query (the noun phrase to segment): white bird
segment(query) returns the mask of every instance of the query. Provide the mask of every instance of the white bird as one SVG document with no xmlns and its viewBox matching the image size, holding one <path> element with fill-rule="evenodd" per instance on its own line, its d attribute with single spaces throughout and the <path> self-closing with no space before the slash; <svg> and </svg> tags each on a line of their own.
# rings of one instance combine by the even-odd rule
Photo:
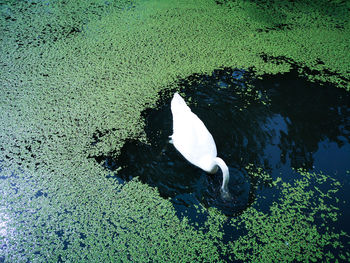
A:
<svg viewBox="0 0 350 263">
<path fill-rule="evenodd" d="M 229 197 L 228 187 L 227 187 L 229 179 L 229 171 L 227 166 L 223 160 L 217 156 L 217 152 L 216 145 L 212 136 L 202 121 L 198 117 L 197 115 L 193 113 L 181 96 L 176 92 L 171 102 L 171 108 L 173 119 L 173 133 L 170 137 L 170 141 L 181 154 L 191 163 L 207 172 L 212 174 L 216 173 L 219 167 L 221 168 L 223 175 L 223 180 L 221 190 L 224 197 Z"/>
</svg>

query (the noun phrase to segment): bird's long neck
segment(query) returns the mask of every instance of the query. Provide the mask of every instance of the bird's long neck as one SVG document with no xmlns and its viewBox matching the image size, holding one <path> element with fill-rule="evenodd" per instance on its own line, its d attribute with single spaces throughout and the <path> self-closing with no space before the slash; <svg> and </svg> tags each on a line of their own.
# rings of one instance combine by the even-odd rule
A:
<svg viewBox="0 0 350 263">
<path fill-rule="evenodd" d="M 224 193 L 228 193 L 228 187 L 227 187 L 229 180 L 229 171 L 227 166 L 223 160 L 221 158 L 217 157 L 215 159 L 216 164 L 221 168 L 223 175 L 223 179 L 222 186 L 221 188 Z"/>
</svg>

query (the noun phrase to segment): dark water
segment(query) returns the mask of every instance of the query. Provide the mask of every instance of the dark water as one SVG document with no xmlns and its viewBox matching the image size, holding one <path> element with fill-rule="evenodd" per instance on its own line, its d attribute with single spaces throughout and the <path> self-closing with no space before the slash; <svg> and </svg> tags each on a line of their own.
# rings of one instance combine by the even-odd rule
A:
<svg viewBox="0 0 350 263">
<path fill-rule="evenodd" d="M 338 178 L 344 185 L 344 190 L 350 190 L 349 175 L 346 171 L 350 169 L 350 93 L 330 86 L 310 82 L 298 76 L 296 72 L 265 77 L 261 80 L 257 80 L 247 72 L 226 69 L 216 71 L 211 75 L 193 75 L 179 84 L 183 96 L 192 110 L 205 124 L 213 136 L 217 146 L 218 154 L 229 166 L 230 174 L 229 190 L 232 196 L 232 200 L 222 200 L 219 191 L 222 180 L 221 171 L 214 175 L 210 175 L 188 163 L 169 142 L 168 136 L 172 134 L 172 118 L 170 108 L 170 102 L 173 92 L 164 95 L 157 109 L 150 109 L 143 112 L 146 122 L 146 133 L 150 143 L 149 145 L 134 141 L 127 141 L 118 160 L 107 157 L 102 158 L 106 166 L 110 168 L 123 167 L 118 173 L 119 179 L 128 180 L 137 176 L 144 182 L 159 189 L 160 194 L 171 199 L 177 209 L 191 213 L 187 208 L 200 203 L 208 207 L 216 207 L 228 215 L 232 216 L 241 212 L 253 203 L 258 192 L 267 187 L 265 182 L 248 175 L 246 168 L 249 164 L 262 168 L 274 178 L 278 176 L 287 181 L 292 180 L 295 174 L 291 168 L 304 168 L 310 171 L 321 170 Z"/>
</svg>

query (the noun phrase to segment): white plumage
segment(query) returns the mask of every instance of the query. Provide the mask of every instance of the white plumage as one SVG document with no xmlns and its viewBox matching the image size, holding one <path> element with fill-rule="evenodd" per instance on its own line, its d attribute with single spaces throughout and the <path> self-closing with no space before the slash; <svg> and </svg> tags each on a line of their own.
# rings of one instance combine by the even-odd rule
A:
<svg viewBox="0 0 350 263">
<path fill-rule="evenodd" d="M 228 193 L 227 185 L 229 180 L 229 172 L 228 168 L 223 160 L 217 156 L 217 151 L 214 139 L 202 121 L 198 117 L 197 115 L 193 113 L 181 96 L 176 92 L 171 102 L 171 108 L 173 119 L 173 133 L 171 136 L 171 141 L 177 150 L 191 163 L 209 173 L 216 173 L 218 169 L 218 165 L 221 169 L 223 174 L 223 180 L 221 190 L 227 197 Z"/>
</svg>

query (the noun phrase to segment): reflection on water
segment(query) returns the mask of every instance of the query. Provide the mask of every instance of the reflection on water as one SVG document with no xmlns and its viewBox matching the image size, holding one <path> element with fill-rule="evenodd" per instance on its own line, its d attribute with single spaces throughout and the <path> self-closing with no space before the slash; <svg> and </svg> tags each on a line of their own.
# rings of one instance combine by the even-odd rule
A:
<svg viewBox="0 0 350 263">
<path fill-rule="evenodd" d="M 6 208 L 2 207 L 0 207 L 0 251 L 6 251 L 6 249 L 8 245 L 9 239 L 14 236 L 13 235 L 14 230 L 10 225 L 10 218 L 8 214 L 6 212 Z M 0 255 L 0 262 L 2 262 L 1 260 L 3 259 L 1 253 Z"/>
<path fill-rule="evenodd" d="M 300 77 L 294 72 L 272 76 L 266 76 L 261 80 L 257 80 L 242 71 L 226 69 L 214 71 L 212 75 L 194 75 L 180 82 L 182 94 L 191 108 L 203 121 L 213 136 L 217 144 L 218 154 L 229 166 L 231 176 L 229 186 L 233 199 L 229 203 L 221 199 L 219 190 L 222 178 L 220 170 L 216 175 L 210 175 L 191 165 L 168 142 L 168 137 L 172 132 L 172 119 L 170 109 L 170 101 L 172 94 L 164 95 L 158 108 L 145 111 L 146 131 L 150 144 L 146 145 L 135 141 L 130 141 L 126 143 L 118 160 L 105 157 L 97 157 L 98 160 L 104 160 L 107 167 L 114 168 L 121 166 L 118 177 L 127 180 L 137 176 L 144 182 L 157 187 L 163 197 L 171 197 L 175 205 L 186 206 L 201 203 L 207 206 L 215 206 L 228 215 L 239 213 L 254 201 L 257 182 L 250 177 L 245 169 L 250 164 L 263 168 L 273 176 L 282 176 L 286 181 L 291 173 L 291 168 L 320 169 L 330 172 L 337 171 L 343 173 L 349 168 L 350 154 L 350 97 L 348 92 L 325 85 L 311 83 Z M 332 155 L 328 155 L 331 148 Z"/>
</svg>

